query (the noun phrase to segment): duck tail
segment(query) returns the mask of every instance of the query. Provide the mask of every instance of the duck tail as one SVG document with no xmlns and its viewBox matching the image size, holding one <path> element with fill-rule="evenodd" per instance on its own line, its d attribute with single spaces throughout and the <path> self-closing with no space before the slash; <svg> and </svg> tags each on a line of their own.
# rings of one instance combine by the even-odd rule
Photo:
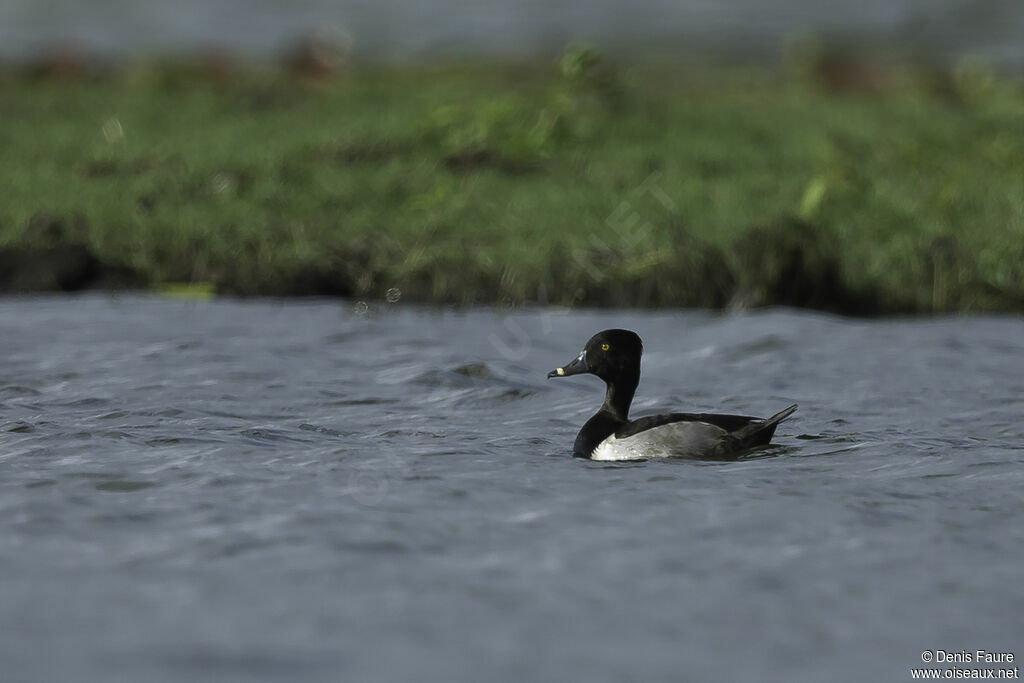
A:
<svg viewBox="0 0 1024 683">
<path fill-rule="evenodd" d="M 749 448 L 767 445 L 773 437 L 776 427 L 798 409 L 798 405 L 794 404 L 762 421 L 754 422 L 730 434 L 735 443 L 742 448 Z"/>
</svg>

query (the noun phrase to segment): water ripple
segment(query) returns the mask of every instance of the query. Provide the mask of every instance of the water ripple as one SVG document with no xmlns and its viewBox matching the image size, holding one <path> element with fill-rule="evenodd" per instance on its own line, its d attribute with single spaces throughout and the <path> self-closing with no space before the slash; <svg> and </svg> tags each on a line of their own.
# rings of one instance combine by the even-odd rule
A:
<svg viewBox="0 0 1024 683">
<path fill-rule="evenodd" d="M 13 680 L 187 679 L 213 661 L 220 679 L 258 680 L 311 679 L 475 680 L 483 670 L 498 681 L 538 678 L 544 661 L 559 678 L 670 680 L 679 676 L 679 642 L 686 642 L 691 677 L 712 680 L 824 680 L 846 670 L 865 680 L 889 680 L 928 644 L 1014 648 L 1024 602 L 1006 588 L 1019 580 L 1024 478 L 1019 381 L 1024 320 L 981 318 L 856 321 L 783 311 L 727 316 L 674 311 L 438 311 L 394 306 L 359 318 L 332 302 L 219 301 L 190 303 L 121 295 L 0 300 L 0 544 L 4 552 L 0 657 Z M 574 435 L 603 399 L 603 386 L 592 376 L 548 383 L 544 373 L 570 357 L 593 331 L 616 325 L 639 330 L 648 348 L 636 411 L 711 410 L 763 414 L 792 402 L 802 405 L 770 446 L 735 462 L 655 461 L 609 464 L 571 458 Z M 513 357 L 492 338 L 510 326 L 523 330 L 524 353 Z M 49 662 L 67 668 L 48 671 L 34 653 L 42 641 L 59 644 Z"/>
</svg>

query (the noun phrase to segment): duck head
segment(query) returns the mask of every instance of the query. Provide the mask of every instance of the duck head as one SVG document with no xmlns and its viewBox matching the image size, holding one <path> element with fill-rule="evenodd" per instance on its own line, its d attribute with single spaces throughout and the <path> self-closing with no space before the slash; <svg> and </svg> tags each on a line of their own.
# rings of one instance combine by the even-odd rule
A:
<svg viewBox="0 0 1024 683">
<path fill-rule="evenodd" d="M 547 378 L 560 377 L 588 373 L 598 376 L 608 384 L 623 383 L 632 383 L 634 388 L 639 379 L 640 362 L 643 346 L 640 338 L 635 332 L 621 329 L 609 329 L 596 334 L 588 341 L 579 355 L 569 363 L 548 373 Z"/>
</svg>

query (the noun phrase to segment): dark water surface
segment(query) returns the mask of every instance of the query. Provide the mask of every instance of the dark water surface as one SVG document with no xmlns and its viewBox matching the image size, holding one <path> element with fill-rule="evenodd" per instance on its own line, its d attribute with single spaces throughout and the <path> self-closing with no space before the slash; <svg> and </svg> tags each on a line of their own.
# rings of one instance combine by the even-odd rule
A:
<svg viewBox="0 0 1024 683">
<path fill-rule="evenodd" d="M 1003 650 L 1024 657 L 1024 320 L 1012 318 L 859 321 L 786 311 L 727 316 L 693 312 L 438 312 L 403 306 L 364 309 L 340 302 L 189 302 L 95 295 L 85 297 L 0 299 L 0 656 L 4 681 L 400 681 L 909 680 L 923 650 Z M 571 359 L 591 333 L 608 326 L 633 327 L 647 342 L 636 413 L 670 408 L 767 414 L 796 401 L 802 406 L 760 458 L 731 463 L 663 461 L 610 466 L 570 458 L 574 432 L 599 402 L 599 382 L 591 376 L 547 382 L 545 372 Z"/>
</svg>

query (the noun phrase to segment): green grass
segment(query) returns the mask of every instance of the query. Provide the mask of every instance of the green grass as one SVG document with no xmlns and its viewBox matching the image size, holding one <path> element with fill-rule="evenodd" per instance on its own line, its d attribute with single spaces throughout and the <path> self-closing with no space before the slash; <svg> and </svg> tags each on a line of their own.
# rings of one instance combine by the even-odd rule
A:
<svg viewBox="0 0 1024 683">
<path fill-rule="evenodd" d="M 103 265 L 134 271 L 150 287 L 192 282 L 235 294 L 336 294 L 372 299 L 398 287 L 404 301 L 703 306 L 789 304 L 865 313 L 1024 309 L 1024 95 L 1018 86 L 967 72 L 941 82 L 893 70 L 886 90 L 827 91 L 812 81 L 752 70 L 669 67 L 614 69 L 585 52 L 569 54 L 562 64 L 437 65 L 420 67 L 361 67 L 316 83 L 256 69 L 221 77 L 171 66 L 75 78 L 31 78 L 12 69 L 0 77 L 0 249 L 73 241 L 84 243 Z"/>
</svg>

